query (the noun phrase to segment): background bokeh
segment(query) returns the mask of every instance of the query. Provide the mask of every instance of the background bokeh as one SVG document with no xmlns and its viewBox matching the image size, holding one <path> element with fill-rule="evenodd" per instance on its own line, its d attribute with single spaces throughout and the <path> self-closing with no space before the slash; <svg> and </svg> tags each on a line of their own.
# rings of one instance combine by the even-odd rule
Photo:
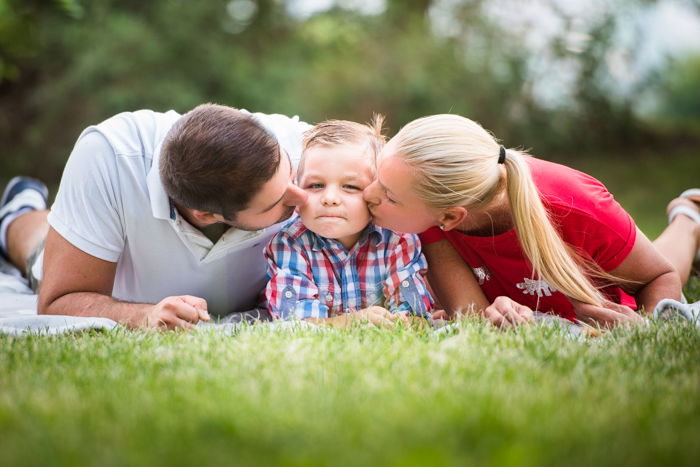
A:
<svg viewBox="0 0 700 467">
<path fill-rule="evenodd" d="M 411 119 L 428 114 L 450 112 L 465 115 L 483 124 L 508 146 L 527 148 L 537 156 L 587 170 L 603 180 L 652 236 L 663 227 L 663 207 L 671 195 L 700 180 L 700 0 L 558 0 L 289 0 L 0 0 L 0 183 L 21 172 L 41 178 L 55 189 L 72 145 L 82 129 L 119 112 L 144 108 L 185 111 L 203 102 L 215 102 L 256 111 L 297 115 L 311 123 L 330 117 L 367 121 L 375 111 L 387 115 L 389 135 Z"/>
</svg>

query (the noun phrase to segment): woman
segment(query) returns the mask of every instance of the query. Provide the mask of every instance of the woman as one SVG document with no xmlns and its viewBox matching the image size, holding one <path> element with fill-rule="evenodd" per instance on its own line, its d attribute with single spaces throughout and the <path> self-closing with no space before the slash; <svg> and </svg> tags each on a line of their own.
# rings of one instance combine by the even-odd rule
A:
<svg viewBox="0 0 700 467">
<path fill-rule="evenodd" d="M 532 319 L 532 310 L 551 311 L 563 317 L 605 326 L 642 320 L 633 308 L 651 311 L 662 298 L 680 299 L 681 281 L 675 268 L 636 227 L 632 219 L 597 180 L 567 167 L 531 157 L 520 151 L 502 148 L 491 134 L 471 120 L 455 115 L 436 115 L 412 121 L 387 143 L 377 160 L 377 180 L 364 191 L 377 225 L 402 232 L 421 233 L 429 268 L 429 280 L 445 311 L 473 309 L 499 325 L 518 324 Z"/>
</svg>

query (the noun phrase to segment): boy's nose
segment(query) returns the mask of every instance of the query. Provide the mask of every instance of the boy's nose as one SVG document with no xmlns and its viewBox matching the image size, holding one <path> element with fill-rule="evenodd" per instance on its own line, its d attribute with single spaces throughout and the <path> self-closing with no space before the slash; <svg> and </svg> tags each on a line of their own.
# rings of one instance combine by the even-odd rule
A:
<svg viewBox="0 0 700 467">
<path fill-rule="evenodd" d="M 327 188 L 323 193 L 321 200 L 324 205 L 330 205 L 332 206 L 340 204 L 340 198 L 338 195 L 337 191 L 331 188 Z"/>
</svg>

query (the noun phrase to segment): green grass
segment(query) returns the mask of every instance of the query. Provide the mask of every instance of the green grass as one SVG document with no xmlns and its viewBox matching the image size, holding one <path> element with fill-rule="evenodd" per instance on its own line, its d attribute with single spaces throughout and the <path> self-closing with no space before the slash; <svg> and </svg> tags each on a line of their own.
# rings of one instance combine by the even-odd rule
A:
<svg viewBox="0 0 700 467">
<path fill-rule="evenodd" d="M 465 322 L 457 334 L 438 336 L 425 331 L 360 329 L 348 331 L 274 330 L 256 325 L 230 336 L 206 330 L 165 334 L 121 331 L 57 337 L 0 338 L 0 466 L 94 465 L 281 465 L 304 466 L 329 465 L 530 465 L 534 466 L 589 465 L 697 465 L 700 458 L 700 331 L 686 323 L 658 323 L 629 330 L 618 330 L 585 342 L 567 339 L 559 330 L 538 327 L 502 332 L 478 322 Z"/>
<path fill-rule="evenodd" d="M 467 322 L 458 334 L 439 337 L 415 330 L 273 331 L 259 325 L 229 336 L 209 331 L 164 334 L 139 332 L 87 333 L 72 336 L 15 338 L 0 335 L 0 466 L 246 465 L 337 466 L 375 465 L 614 466 L 699 465 L 700 453 L 700 331 L 683 323 L 662 323 L 609 333 L 603 337 L 582 342 L 569 340 L 554 329 L 532 328 L 503 333 L 478 322 Z M 663 160 L 642 154 L 622 159 L 598 157 L 568 163 L 601 179 L 652 239 L 665 227 L 665 203 L 685 188 L 700 185 L 700 156 L 679 150 Z M 700 281 L 694 280 L 685 290 L 690 300 L 700 300 Z"/>
</svg>

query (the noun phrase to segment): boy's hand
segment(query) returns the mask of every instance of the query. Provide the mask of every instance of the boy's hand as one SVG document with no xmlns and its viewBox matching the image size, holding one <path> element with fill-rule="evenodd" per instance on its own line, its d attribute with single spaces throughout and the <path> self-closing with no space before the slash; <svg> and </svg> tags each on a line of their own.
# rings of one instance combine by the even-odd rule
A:
<svg viewBox="0 0 700 467">
<path fill-rule="evenodd" d="M 181 328 L 188 329 L 192 329 L 200 320 L 209 321 L 210 317 L 208 313 L 206 300 L 198 297 L 188 295 L 167 297 L 156 304 L 148 311 L 144 323 L 144 327 L 151 328 L 164 328 L 170 330 Z"/>
<path fill-rule="evenodd" d="M 432 312 L 430 317 L 434 320 L 444 320 L 448 321 L 452 319 L 452 318 L 447 312 L 447 311 L 440 309 L 442 310 L 437 310 Z"/>
</svg>

